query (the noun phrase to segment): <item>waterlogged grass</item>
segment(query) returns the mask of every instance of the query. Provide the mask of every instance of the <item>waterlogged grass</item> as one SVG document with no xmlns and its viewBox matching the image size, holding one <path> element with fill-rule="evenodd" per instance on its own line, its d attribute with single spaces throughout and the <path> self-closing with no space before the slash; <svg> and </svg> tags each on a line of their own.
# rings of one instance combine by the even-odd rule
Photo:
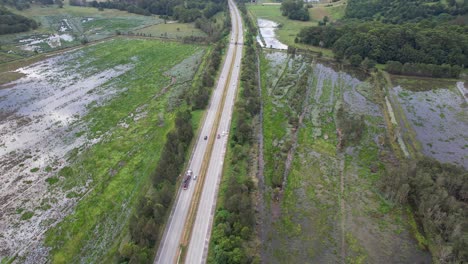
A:
<svg viewBox="0 0 468 264">
<path fill-rule="evenodd" d="M 310 89 L 309 109 L 299 130 L 296 150 L 291 168 L 279 204 L 272 200 L 270 208 L 273 219 L 270 229 L 267 233 L 268 241 L 266 248 L 267 262 L 292 263 L 316 262 L 321 263 L 338 263 L 343 256 L 347 263 L 372 263 L 377 262 L 400 263 L 410 259 L 415 261 L 427 259 L 427 254 L 418 250 L 416 243 L 409 235 L 411 228 L 402 220 L 406 215 L 399 206 L 387 200 L 378 187 L 379 179 L 385 168 L 381 159 L 382 154 L 390 151 L 383 140 L 386 134 L 383 117 L 374 111 L 379 108 L 355 109 L 343 100 L 342 93 L 359 93 L 346 81 L 350 78 L 317 64 L 310 74 L 309 85 Z M 264 87 L 264 132 L 266 169 L 265 173 L 266 183 L 276 173 L 283 173 L 284 167 L 280 172 L 268 167 L 285 161 L 286 157 L 283 151 L 284 142 L 277 145 L 279 135 L 288 138 L 288 107 L 290 98 L 278 96 L 266 96 L 271 87 Z M 350 115 L 364 115 L 366 126 L 359 142 L 348 142 L 349 146 L 342 150 L 337 150 L 336 119 L 335 112 L 338 104 L 343 104 Z M 287 89 L 286 82 L 280 80 L 275 90 Z M 263 60 L 262 70 L 270 71 L 269 64 L 274 62 Z M 344 256 L 341 255 L 341 239 L 345 240 Z M 291 74 L 285 71 L 281 78 L 290 78 Z M 399 251 L 393 250 L 403 244 L 405 249 Z M 288 66 L 287 71 L 295 72 L 294 66 Z M 299 56 L 293 60 L 302 60 Z M 341 193 L 341 182 L 344 188 Z M 271 196 L 275 197 L 274 190 Z"/>
<path fill-rule="evenodd" d="M 91 108 L 84 120 L 89 123 L 86 137 L 91 138 L 101 138 L 101 141 L 89 149 L 75 151 L 71 164 L 58 173 L 64 178 L 52 186 L 56 188 L 71 189 L 76 186 L 88 185 L 89 192 L 85 194 L 78 191 L 68 192 L 67 197 L 81 199 L 72 214 L 67 217 L 59 224 L 46 233 L 46 245 L 51 247 L 51 259 L 53 263 L 88 262 L 98 262 L 116 242 L 114 241 L 123 230 L 138 195 L 145 192 L 149 183 L 149 176 L 155 168 L 168 132 L 173 126 L 174 112 L 166 112 L 168 93 L 154 98 L 171 80 L 163 74 L 172 67 L 203 48 L 176 43 L 141 40 L 115 40 L 84 49 L 82 58 L 91 58 L 93 70 L 102 70 L 124 64 L 133 64 L 133 69 L 104 85 L 99 89 L 116 89 L 118 94 L 103 105 Z M 200 121 L 201 111 L 194 112 L 193 121 L 197 126 Z M 143 118 L 135 119 L 135 115 L 141 112 L 147 113 Z"/>
<path fill-rule="evenodd" d="M 47 52 L 58 49 L 80 45 L 83 38 L 90 40 L 97 40 L 116 35 L 116 31 L 127 32 L 134 32 L 141 28 L 156 24 L 163 23 L 163 20 L 155 16 L 147 16 L 139 15 L 113 9 L 106 9 L 100 12 L 97 8 L 70 6 L 66 3 L 63 8 L 59 8 L 55 5 L 47 6 L 32 4 L 30 8 L 21 11 L 11 8 L 12 12 L 31 18 L 40 23 L 41 26 L 35 30 L 20 33 L 3 35 L 1 36 L 0 63 L 7 62 L 35 55 L 34 49 L 28 50 L 22 50 L 21 47 L 26 43 L 21 43 L 20 40 L 31 39 L 45 39 L 49 36 L 54 34 L 67 35 L 74 40 L 68 41 L 62 40 L 59 47 L 51 47 L 45 42 L 33 45 L 40 48 L 38 52 Z"/>
<path fill-rule="evenodd" d="M 453 79 L 432 78 L 418 77 L 405 76 L 391 75 L 391 79 L 392 83 L 396 86 L 401 86 L 409 90 L 417 92 L 444 88 L 455 87 L 457 80 Z"/>
</svg>

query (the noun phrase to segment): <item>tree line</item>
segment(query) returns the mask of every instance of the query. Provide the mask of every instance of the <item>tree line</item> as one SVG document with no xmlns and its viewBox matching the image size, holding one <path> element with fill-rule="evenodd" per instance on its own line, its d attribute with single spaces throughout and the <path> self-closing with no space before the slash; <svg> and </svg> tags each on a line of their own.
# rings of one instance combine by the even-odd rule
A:
<svg viewBox="0 0 468 264">
<path fill-rule="evenodd" d="M 23 10 L 29 8 L 32 3 L 34 3 L 44 5 L 51 5 L 56 4 L 60 6 L 63 6 L 63 0 L 0 0 L 0 4 L 12 6 L 19 10 Z"/>
<path fill-rule="evenodd" d="M 255 251 L 250 245 L 253 235 L 255 226 L 254 207 L 252 200 L 252 196 L 255 186 L 251 178 L 252 171 L 251 162 L 254 154 L 250 151 L 253 147 L 254 117 L 260 112 L 260 105 L 258 87 L 255 46 L 254 38 L 256 31 L 254 25 L 246 14 L 244 3 L 238 3 L 239 9 L 244 15 L 244 20 L 247 31 L 245 38 L 245 53 L 242 61 L 241 84 L 240 97 L 235 106 L 235 116 L 233 120 L 234 126 L 230 141 L 231 156 L 229 162 L 230 171 L 224 173 L 225 182 L 223 195 L 221 204 L 217 210 L 212 233 L 212 239 L 210 247 L 212 251 L 208 259 L 208 263 L 258 263 L 259 259 L 255 255 Z"/>
<path fill-rule="evenodd" d="M 140 1 L 129 0 L 96 1 L 96 0 L 88 2 L 84 0 L 70 0 L 70 5 L 95 7 L 101 9 L 115 9 L 143 15 L 160 15 L 166 18 L 172 17 L 182 22 L 193 22 L 197 19 L 203 17 L 208 19 L 212 17 L 217 13 L 225 8 L 226 4 L 226 0 L 212 0 L 208 1 L 196 0 L 185 1 L 181 0 L 138 0 Z"/>
<path fill-rule="evenodd" d="M 397 61 L 387 61 L 386 65 L 385 70 L 393 74 L 403 75 L 418 76 L 426 77 L 447 78 L 457 78 L 460 74 L 462 70 L 461 66 L 456 65 L 452 66 L 447 64 L 437 65 L 431 64 L 411 63 L 407 63 L 403 64 Z"/>
<path fill-rule="evenodd" d="M 387 198 L 395 202 L 412 207 L 417 220 L 422 225 L 422 230 L 430 241 L 426 246 L 431 250 L 435 258 L 441 263 L 464 263 L 468 258 L 468 173 L 464 168 L 449 164 L 444 164 L 432 159 L 424 157 L 416 161 L 406 161 L 398 166 L 388 166 L 381 180 L 381 187 Z"/>
<path fill-rule="evenodd" d="M 389 61 L 398 61 L 403 64 L 408 63 L 414 64 L 455 65 L 462 67 L 468 65 L 468 33 L 466 27 L 456 25 L 442 24 L 429 27 L 424 23 L 396 25 L 383 23 L 374 21 L 370 22 L 348 21 L 347 23 L 317 27 L 310 27 L 302 29 L 298 35 L 296 41 L 308 44 L 332 49 L 337 59 L 348 59 L 353 55 L 358 55 L 362 58 L 367 58 L 383 64 Z"/>
<path fill-rule="evenodd" d="M 0 7 L 0 35 L 13 33 L 22 32 L 38 28 L 39 24 L 35 21 L 26 17 L 12 13 L 4 7 Z"/>
<path fill-rule="evenodd" d="M 355 18 L 365 20 L 379 20 L 385 23 L 395 23 L 399 24 L 407 22 L 416 22 L 424 19 L 443 14 L 447 14 L 452 16 L 463 15 L 468 12 L 468 6 L 465 1 L 449 0 L 444 5 L 443 1 L 433 0 L 414 0 L 410 1 L 402 0 L 349 0 L 347 6 L 345 13 L 345 18 Z"/>
<path fill-rule="evenodd" d="M 139 198 L 137 204 L 136 208 L 129 221 L 130 241 L 123 245 L 119 252 L 120 262 L 125 261 L 131 263 L 151 263 L 155 245 L 161 234 L 160 232 L 165 220 L 171 204 L 175 191 L 176 181 L 182 170 L 187 152 L 189 146 L 194 134 L 191 121 L 191 111 L 181 111 L 176 114 L 174 129 L 167 134 L 166 138 L 166 142 L 163 148 L 162 153 L 155 170 L 151 175 L 152 185 L 151 190 Z"/>
</svg>

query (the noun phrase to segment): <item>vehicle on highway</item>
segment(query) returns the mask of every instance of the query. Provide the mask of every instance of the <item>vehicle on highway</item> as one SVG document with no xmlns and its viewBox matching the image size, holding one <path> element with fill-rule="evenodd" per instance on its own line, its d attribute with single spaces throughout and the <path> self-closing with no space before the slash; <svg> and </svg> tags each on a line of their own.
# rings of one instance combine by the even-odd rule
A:
<svg viewBox="0 0 468 264">
<path fill-rule="evenodd" d="M 219 133 L 217 136 L 218 140 L 220 137 Z"/>
<path fill-rule="evenodd" d="M 207 136 L 206 137 L 205 135 L 204 140 L 207 140 Z"/>
<path fill-rule="evenodd" d="M 195 181 L 197 179 L 198 175 L 195 175 L 193 179 Z"/>
<path fill-rule="evenodd" d="M 191 178 L 193 174 L 192 170 L 188 170 L 186 174 L 186 176 L 183 183 L 183 188 L 184 190 L 188 189 L 190 181 Z"/>
<path fill-rule="evenodd" d="M 191 177 L 192 176 L 187 176 L 184 181 L 183 184 L 183 189 L 186 190 L 188 189 Z"/>
</svg>

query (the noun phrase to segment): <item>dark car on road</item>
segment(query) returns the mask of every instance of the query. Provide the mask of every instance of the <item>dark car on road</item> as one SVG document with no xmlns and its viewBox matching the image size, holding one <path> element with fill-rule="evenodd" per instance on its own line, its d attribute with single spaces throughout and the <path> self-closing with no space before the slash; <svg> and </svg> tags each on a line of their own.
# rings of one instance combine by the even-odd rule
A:
<svg viewBox="0 0 468 264">
<path fill-rule="evenodd" d="M 186 174 L 186 176 L 183 183 L 183 188 L 184 190 L 188 189 L 191 178 L 193 173 L 192 170 L 188 170 Z"/>
</svg>

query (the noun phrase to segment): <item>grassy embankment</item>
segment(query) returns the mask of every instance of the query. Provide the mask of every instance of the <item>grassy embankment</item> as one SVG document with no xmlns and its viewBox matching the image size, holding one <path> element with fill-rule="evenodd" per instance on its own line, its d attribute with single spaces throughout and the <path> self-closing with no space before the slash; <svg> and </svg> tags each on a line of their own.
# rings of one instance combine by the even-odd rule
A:
<svg viewBox="0 0 468 264">
<path fill-rule="evenodd" d="M 247 7 L 251 16 L 255 19 L 261 18 L 271 20 L 281 24 L 280 28 L 276 30 L 277 35 L 279 40 L 286 45 L 317 52 L 322 52 L 323 56 L 328 57 L 334 56 L 331 50 L 298 43 L 294 43 L 294 39 L 303 27 L 318 26 L 318 21 L 322 20 L 324 16 L 328 16 L 331 21 L 336 21 L 344 16 L 345 5 L 326 6 L 320 5 L 309 9 L 311 21 L 301 21 L 291 20 L 286 17 L 281 15 L 280 5 L 259 5 L 249 4 Z"/>
<path fill-rule="evenodd" d="M 172 128 L 175 112 L 167 109 L 179 110 L 186 108 L 185 103 L 176 99 L 180 89 L 187 91 L 191 86 L 191 82 L 177 83 L 166 93 L 156 98 L 153 97 L 170 83 L 170 77 L 163 74 L 167 72 L 181 81 L 191 80 L 201 60 L 203 48 L 175 43 L 140 40 L 123 40 L 119 39 L 84 48 L 80 63 L 83 70 L 101 71 L 122 64 L 133 64 L 134 69 L 104 85 L 102 89 L 114 88 L 120 91 L 117 96 L 110 100 L 102 106 L 92 106 L 84 120 L 89 122 L 89 129 L 83 133 L 89 138 L 102 138 L 100 142 L 88 149 L 72 151 L 69 159 L 72 164 L 58 172 L 59 180 L 52 188 L 60 188 L 71 197 L 78 197 L 79 201 L 73 213 L 46 233 L 46 245 L 51 247 L 51 258 L 53 263 L 67 263 L 79 260 L 83 261 L 96 262 L 104 256 L 116 240 L 123 239 L 119 235 L 126 226 L 134 204 L 139 195 L 148 189 L 150 175 L 154 170 L 167 134 Z M 82 193 L 68 191 L 73 187 L 88 185 L 88 192 Z M 197 127 L 203 111 L 193 112 L 193 126 Z M 177 66 L 184 58 L 192 58 Z M 135 116 L 143 113 L 142 117 L 137 120 Z"/>
<path fill-rule="evenodd" d="M 383 172 L 383 159 L 390 151 L 385 142 L 385 130 L 383 118 L 379 113 L 377 105 L 371 103 L 373 96 L 370 83 L 361 83 L 353 88 L 354 81 L 345 75 L 339 75 L 330 69 L 313 67 L 314 72 L 297 70 L 303 69 L 304 58 L 288 59 L 266 55 L 267 59 L 262 61 L 267 69 L 266 78 L 268 81 L 263 89 L 265 145 L 266 183 L 277 183 L 284 170 L 286 162 L 286 154 L 294 143 L 298 146 L 294 155 L 290 171 L 283 189 L 273 189 L 266 195 L 274 198 L 267 202 L 268 212 L 266 218 L 272 219 L 267 225 L 269 242 L 265 248 L 267 257 L 283 263 L 311 261 L 316 262 L 339 262 L 341 258 L 347 263 L 360 263 L 382 261 L 396 262 L 406 260 L 414 261 L 427 258 L 426 254 L 418 250 L 415 242 L 409 234 L 412 229 L 405 221 L 406 215 L 404 209 L 393 204 L 384 198 L 378 187 L 378 181 Z M 350 144 L 351 148 L 344 153 L 337 150 L 338 139 L 335 130 L 344 120 L 338 120 L 336 111 L 340 104 L 344 106 L 347 112 L 354 116 L 363 116 L 366 126 L 359 141 Z M 309 74 L 309 101 L 305 104 L 306 112 L 303 124 L 299 126 L 297 142 L 292 142 L 294 131 L 294 117 L 299 114 L 288 106 L 295 104 L 296 84 L 302 74 Z M 365 96 L 368 106 L 362 109 L 353 107 L 364 103 L 346 103 L 342 97 L 345 91 L 351 96 Z M 403 250 L 397 252 L 393 249 L 404 245 Z M 290 66 L 285 68 L 277 65 L 288 65 L 288 60 Z"/>
</svg>

